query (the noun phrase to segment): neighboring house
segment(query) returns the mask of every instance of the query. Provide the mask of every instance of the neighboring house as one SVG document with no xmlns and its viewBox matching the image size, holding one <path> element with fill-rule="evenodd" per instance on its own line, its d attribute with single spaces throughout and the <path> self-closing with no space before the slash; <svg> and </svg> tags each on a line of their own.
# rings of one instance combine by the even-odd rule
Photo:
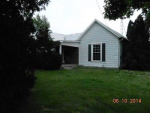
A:
<svg viewBox="0 0 150 113">
<path fill-rule="evenodd" d="M 70 64 L 76 64 L 84 66 L 100 67 L 119 68 L 122 61 L 122 56 L 123 44 L 123 40 L 126 40 L 126 38 L 120 34 L 103 24 L 97 20 L 94 20 L 89 26 L 83 33 L 74 34 L 70 35 L 63 35 L 55 33 L 52 33 L 51 36 L 55 40 L 60 41 L 59 53 L 63 55 L 62 56 L 63 63 Z"/>
</svg>

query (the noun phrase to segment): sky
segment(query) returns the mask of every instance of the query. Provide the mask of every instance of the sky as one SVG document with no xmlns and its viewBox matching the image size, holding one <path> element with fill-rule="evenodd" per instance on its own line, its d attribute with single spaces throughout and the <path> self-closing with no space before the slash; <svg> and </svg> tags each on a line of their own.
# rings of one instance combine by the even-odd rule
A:
<svg viewBox="0 0 150 113">
<path fill-rule="evenodd" d="M 109 27 L 115 30 L 120 33 L 121 33 L 121 29 L 120 24 L 121 23 L 120 19 L 114 20 L 116 21 L 105 19 L 103 14 L 104 10 L 103 6 L 105 5 L 104 0 L 97 0 L 100 7 L 101 11 L 100 11 L 98 6 L 96 0 L 51 0 L 51 1 L 47 7 L 46 5 L 46 10 L 40 11 L 39 13 L 35 13 L 35 15 L 38 14 L 42 16 L 43 15 L 45 15 L 49 22 L 51 27 L 50 28 L 52 31 L 53 32 L 67 35 L 70 34 L 81 33 L 96 19 L 103 23 Z M 123 30 L 123 34 L 125 37 L 126 33 L 129 20 L 135 21 L 135 20 L 140 13 L 140 11 L 136 11 L 133 16 L 132 16 L 128 19 L 123 20 L 123 25 L 124 25 Z"/>
</svg>

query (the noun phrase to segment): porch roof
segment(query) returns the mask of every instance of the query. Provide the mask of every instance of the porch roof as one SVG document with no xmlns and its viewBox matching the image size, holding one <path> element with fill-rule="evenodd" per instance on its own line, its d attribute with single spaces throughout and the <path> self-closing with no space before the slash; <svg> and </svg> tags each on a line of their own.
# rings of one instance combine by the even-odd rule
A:
<svg viewBox="0 0 150 113">
<path fill-rule="evenodd" d="M 70 40 L 66 41 L 67 40 L 63 41 L 60 41 L 61 45 L 66 46 L 75 47 L 79 47 L 80 41 L 68 41 Z"/>
</svg>

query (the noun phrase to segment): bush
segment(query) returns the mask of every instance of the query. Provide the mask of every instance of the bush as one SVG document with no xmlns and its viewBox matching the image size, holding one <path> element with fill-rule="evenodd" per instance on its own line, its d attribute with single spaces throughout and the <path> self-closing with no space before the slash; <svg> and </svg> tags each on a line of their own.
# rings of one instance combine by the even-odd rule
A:
<svg viewBox="0 0 150 113">
<path fill-rule="evenodd" d="M 37 58 L 36 67 L 37 69 L 52 70 L 59 70 L 62 64 L 62 57 L 59 53 L 55 52 L 45 52 L 43 53 L 41 52 L 37 54 Z"/>
<path fill-rule="evenodd" d="M 4 67 L 0 68 L 1 75 L 0 78 L 0 87 L 1 91 L 0 96 L 0 100 L 1 112 L 3 113 L 7 113 L 16 112 L 16 111 L 19 107 L 19 106 L 25 102 L 30 94 L 30 88 L 32 88 L 34 86 L 35 80 L 36 79 L 34 75 L 34 71 L 31 71 L 31 69 L 26 69 L 28 68 L 20 66 L 17 64 L 9 64 Z"/>
<path fill-rule="evenodd" d="M 150 61 L 149 57 L 150 55 L 148 51 L 146 51 L 150 49 L 150 45 L 149 44 L 141 45 L 139 43 L 139 46 L 142 46 L 143 49 L 140 50 L 138 46 L 135 44 L 133 43 L 135 42 L 128 42 L 126 46 L 125 54 L 126 54 L 123 60 L 125 60 L 122 62 L 124 62 L 122 66 L 122 69 L 137 70 L 149 70 L 150 68 Z M 133 46 L 134 45 L 136 46 Z"/>
</svg>

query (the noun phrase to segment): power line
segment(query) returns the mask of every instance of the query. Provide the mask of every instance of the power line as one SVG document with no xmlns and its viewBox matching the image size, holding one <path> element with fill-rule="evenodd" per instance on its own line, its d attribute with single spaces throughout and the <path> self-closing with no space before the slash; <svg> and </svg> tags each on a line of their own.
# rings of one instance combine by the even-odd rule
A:
<svg viewBox="0 0 150 113">
<path fill-rule="evenodd" d="M 125 34 L 126 36 L 126 31 L 123 23 L 123 26 Z"/>
<path fill-rule="evenodd" d="M 125 33 L 126 36 L 126 31 L 123 23 L 123 19 L 120 19 L 121 23 L 120 21 L 120 32 L 123 36 L 123 30 Z"/>
<path fill-rule="evenodd" d="M 101 15 L 103 16 L 102 12 L 97 0 L 96 1 L 96 2 L 100 11 Z M 108 25 L 105 19 L 103 18 L 105 22 L 106 25 L 108 26 Z"/>
<path fill-rule="evenodd" d="M 98 6 L 100 12 L 103 17 L 103 15 L 101 9 L 97 0 L 96 1 L 96 2 Z M 123 29 L 124 29 L 125 34 L 126 33 L 125 26 L 124 28 L 123 20 L 122 21 L 122 26 L 123 28 L 121 28 L 123 33 Z M 106 18 L 103 18 L 105 22 L 106 26 L 107 24 L 108 29 L 110 29 L 105 19 Z M 122 35 L 123 35 L 123 34 L 122 33 Z"/>
<path fill-rule="evenodd" d="M 120 32 L 123 36 L 123 21 L 124 20 L 120 19 Z"/>
</svg>

